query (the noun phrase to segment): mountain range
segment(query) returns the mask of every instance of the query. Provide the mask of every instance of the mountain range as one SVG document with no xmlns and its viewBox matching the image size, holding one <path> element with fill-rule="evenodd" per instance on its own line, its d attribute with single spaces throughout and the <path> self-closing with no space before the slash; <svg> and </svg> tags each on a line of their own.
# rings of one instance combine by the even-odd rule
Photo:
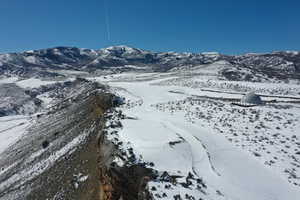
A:
<svg viewBox="0 0 300 200">
<path fill-rule="evenodd" d="M 284 51 L 268 53 L 252 53 L 241 55 L 225 55 L 215 52 L 193 53 L 159 52 L 154 52 L 126 46 L 114 46 L 98 50 L 86 49 L 72 47 L 60 47 L 29 51 L 18 53 L 14 53 L 0 54 L 0 75 L 15 75 L 23 77 L 59 77 L 65 75 L 59 70 L 72 70 L 83 71 L 91 73 L 98 73 L 103 71 L 120 72 L 128 71 L 165 72 L 195 68 L 199 66 L 206 66 L 216 63 L 222 63 L 222 67 L 218 68 L 218 73 L 225 78 L 229 80 L 262 81 L 267 79 L 282 80 L 299 80 L 300 76 L 300 53 L 296 51 Z"/>
</svg>

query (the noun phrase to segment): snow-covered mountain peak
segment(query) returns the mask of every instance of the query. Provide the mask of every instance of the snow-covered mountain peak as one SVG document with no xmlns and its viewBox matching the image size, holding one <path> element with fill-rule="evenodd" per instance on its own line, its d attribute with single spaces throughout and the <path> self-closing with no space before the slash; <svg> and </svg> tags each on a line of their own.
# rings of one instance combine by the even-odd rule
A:
<svg viewBox="0 0 300 200">
<path fill-rule="evenodd" d="M 207 55 L 219 55 L 221 53 L 217 52 L 203 52 L 200 54 Z"/>
<path fill-rule="evenodd" d="M 119 45 L 117 46 L 111 46 L 106 48 L 100 49 L 100 53 L 101 52 L 108 54 L 116 54 L 120 55 L 125 54 L 135 54 L 144 52 L 143 50 L 131 47 L 124 45 Z"/>
</svg>

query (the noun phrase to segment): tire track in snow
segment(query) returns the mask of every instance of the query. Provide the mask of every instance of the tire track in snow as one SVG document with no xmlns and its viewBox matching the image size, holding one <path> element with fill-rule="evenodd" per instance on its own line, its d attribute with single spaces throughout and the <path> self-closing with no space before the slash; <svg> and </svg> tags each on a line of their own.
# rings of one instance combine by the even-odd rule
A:
<svg viewBox="0 0 300 200">
<path fill-rule="evenodd" d="M 209 152 L 207 150 L 206 146 L 202 143 L 200 139 L 196 137 L 191 134 L 186 132 L 187 131 L 182 130 L 171 122 L 162 122 L 163 125 L 170 130 L 171 130 L 175 133 L 181 137 L 186 141 L 189 146 L 192 158 L 192 168 L 194 173 L 199 177 L 200 177 L 195 168 L 196 168 L 197 163 L 201 163 L 205 162 L 206 157 L 208 160 L 209 166 L 216 175 L 220 176 L 220 175 L 216 170 L 211 161 Z M 201 160 L 197 160 L 197 158 L 195 158 L 195 153 L 193 149 L 193 145 L 190 143 L 200 143 L 201 147 L 202 145 L 203 151 L 206 153 L 199 159 Z M 176 129 L 180 131 L 176 131 L 173 129 Z"/>
<path fill-rule="evenodd" d="M 194 136 L 195 139 L 199 141 L 202 146 L 206 151 L 210 164 L 213 171 L 219 176 L 220 176 L 222 175 L 218 172 L 217 171 L 213 164 L 212 165 L 211 156 L 206 146 L 198 137 Z"/>
</svg>

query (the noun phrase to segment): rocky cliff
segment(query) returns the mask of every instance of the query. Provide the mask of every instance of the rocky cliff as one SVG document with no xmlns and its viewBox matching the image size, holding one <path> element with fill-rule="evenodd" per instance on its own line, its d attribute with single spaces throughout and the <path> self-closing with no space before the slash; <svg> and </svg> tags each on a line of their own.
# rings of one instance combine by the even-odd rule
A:
<svg viewBox="0 0 300 200">
<path fill-rule="evenodd" d="M 109 200 L 120 199 L 121 195 L 124 199 L 142 199 L 138 197 L 145 186 L 141 183 L 147 177 L 151 175 L 151 171 L 139 164 L 135 163 L 128 159 L 126 167 L 118 167 L 113 161 L 117 155 L 124 159 L 128 158 L 118 149 L 118 145 L 107 139 L 105 122 L 111 118 L 106 112 L 113 112 L 113 101 L 114 95 L 110 94 L 103 85 L 79 79 L 68 84 L 60 84 L 55 87 L 51 86 L 49 90 L 41 89 L 39 90 L 50 93 L 56 91 L 52 88 L 61 87 L 60 90 L 55 92 L 57 97 L 52 106 L 46 109 L 41 108 L 40 112 L 31 117 L 31 121 L 26 134 L 14 145 L 10 147 L 1 154 L 0 161 L 0 199 L 28 199 L 33 200 L 48 199 Z M 63 93 L 63 98 L 58 94 Z M 37 92 L 38 90 L 30 91 Z"/>
</svg>

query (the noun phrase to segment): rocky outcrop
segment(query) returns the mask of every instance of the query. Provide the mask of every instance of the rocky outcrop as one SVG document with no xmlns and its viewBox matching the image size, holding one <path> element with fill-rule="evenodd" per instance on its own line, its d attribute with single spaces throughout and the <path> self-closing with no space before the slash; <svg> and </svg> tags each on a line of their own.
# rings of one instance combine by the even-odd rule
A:
<svg viewBox="0 0 300 200">
<path fill-rule="evenodd" d="M 126 161 L 126 165 L 120 166 L 113 161 L 118 157 L 127 160 L 126 153 L 121 153 L 116 144 L 111 141 L 107 139 L 105 133 L 99 137 L 99 156 L 98 160 L 100 179 L 100 187 L 99 200 L 117 200 L 121 199 L 126 200 L 151 200 L 152 198 L 149 192 L 149 188 L 147 186 L 148 181 L 154 178 L 154 172 L 150 169 L 146 167 L 144 163 L 130 163 L 130 161 Z"/>
</svg>

